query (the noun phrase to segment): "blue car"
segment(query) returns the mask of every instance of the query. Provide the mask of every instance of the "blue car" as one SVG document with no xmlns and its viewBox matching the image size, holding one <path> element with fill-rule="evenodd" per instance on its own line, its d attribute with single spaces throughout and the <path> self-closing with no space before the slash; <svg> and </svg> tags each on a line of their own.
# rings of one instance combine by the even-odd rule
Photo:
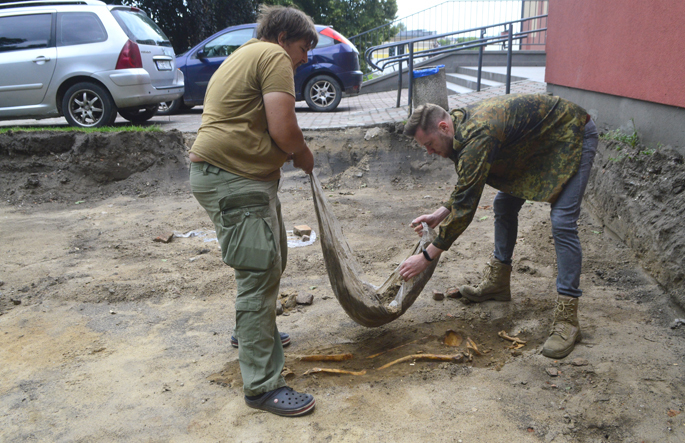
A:
<svg viewBox="0 0 685 443">
<path fill-rule="evenodd" d="M 319 35 L 318 45 L 308 53 L 308 62 L 297 69 L 295 76 L 296 101 L 305 100 L 312 110 L 322 112 L 333 111 L 338 105 L 343 95 L 356 95 L 360 92 L 362 80 L 358 51 L 352 43 L 329 26 L 315 25 Z M 216 70 L 231 53 L 249 40 L 255 37 L 257 24 L 247 24 L 227 28 L 213 35 L 186 52 L 176 57 L 176 67 L 183 72 L 185 80 L 185 91 L 183 97 L 170 102 L 161 103 L 158 114 L 171 114 L 203 104 L 208 82 Z"/>
</svg>

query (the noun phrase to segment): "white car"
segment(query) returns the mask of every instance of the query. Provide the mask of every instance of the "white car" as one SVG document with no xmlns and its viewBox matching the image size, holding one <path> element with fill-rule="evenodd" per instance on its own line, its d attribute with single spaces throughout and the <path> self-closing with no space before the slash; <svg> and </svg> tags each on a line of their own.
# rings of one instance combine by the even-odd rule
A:
<svg viewBox="0 0 685 443">
<path fill-rule="evenodd" d="M 98 127 L 112 125 L 117 114 L 135 123 L 144 122 L 156 114 L 159 103 L 173 100 L 182 96 L 184 91 L 183 73 L 176 68 L 174 49 L 162 30 L 138 8 L 127 6 L 107 5 L 103 2 L 90 0 L 67 0 L 63 1 L 31 1 L 0 4 L 0 120 L 64 117 L 70 125 L 81 127 Z"/>
</svg>

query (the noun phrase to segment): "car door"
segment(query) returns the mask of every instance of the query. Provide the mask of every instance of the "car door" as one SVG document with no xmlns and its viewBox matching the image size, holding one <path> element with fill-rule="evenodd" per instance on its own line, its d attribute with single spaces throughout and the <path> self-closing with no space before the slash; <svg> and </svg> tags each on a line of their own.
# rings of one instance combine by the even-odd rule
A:
<svg viewBox="0 0 685 443">
<path fill-rule="evenodd" d="M 203 45 L 194 53 L 189 55 L 186 71 L 186 96 L 188 96 L 188 101 L 194 103 L 202 103 L 205 95 L 208 83 L 214 73 L 227 57 L 239 47 L 254 37 L 255 27 L 250 27 L 229 31 L 213 38 Z"/>
<path fill-rule="evenodd" d="M 56 50 L 54 42 L 54 13 L 47 12 L 34 14 L 12 15 L 0 17 L 0 116 L 31 115 L 42 103 L 54 72 L 56 61 Z M 8 109 L 8 108 L 24 107 L 24 110 Z"/>
</svg>

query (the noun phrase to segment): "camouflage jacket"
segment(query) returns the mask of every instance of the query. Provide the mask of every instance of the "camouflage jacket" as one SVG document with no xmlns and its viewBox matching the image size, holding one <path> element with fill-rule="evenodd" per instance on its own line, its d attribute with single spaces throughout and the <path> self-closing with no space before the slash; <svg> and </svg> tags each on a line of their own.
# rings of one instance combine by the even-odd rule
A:
<svg viewBox="0 0 685 443">
<path fill-rule="evenodd" d="M 554 202 L 567 181 L 577 172 L 580 162 L 587 111 L 564 99 L 542 94 L 517 94 L 491 98 L 451 112 L 455 133 L 453 145 L 454 151 L 451 157 L 455 164 L 458 180 L 450 199 L 444 206 L 451 211 L 439 226 L 439 235 L 433 243 L 437 248 L 447 250 L 472 221 L 484 188 L 486 184 L 508 194 L 528 200 Z"/>
</svg>

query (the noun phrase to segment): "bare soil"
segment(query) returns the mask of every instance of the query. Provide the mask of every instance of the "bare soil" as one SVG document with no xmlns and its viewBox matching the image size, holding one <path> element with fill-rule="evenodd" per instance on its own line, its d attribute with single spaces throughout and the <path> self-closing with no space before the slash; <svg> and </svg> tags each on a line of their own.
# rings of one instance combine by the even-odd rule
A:
<svg viewBox="0 0 685 443">
<path fill-rule="evenodd" d="M 186 148 L 193 136 L 172 133 L 94 135 L 12 134 L 0 137 L 0 254 L 0 440 L 10 442 L 40 441 L 251 442 L 389 442 L 685 442 L 685 327 L 674 327 L 682 314 L 627 246 L 585 211 L 580 218 L 580 235 L 584 250 L 580 317 L 584 339 L 569 357 L 555 362 L 539 354 L 550 328 L 555 292 L 555 260 L 547 204 L 528 202 L 522 211 L 512 279 L 513 301 L 467 305 L 456 299 L 433 300 L 433 291 L 444 291 L 464 282 L 476 283 L 493 246 L 492 199 L 496 192 L 488 187 L 472 225 L 439 263 L 433 277 L 413 306 L 400 319 L 378 328 L 363 328 L 347 317 L 331 292 L 319 243 L 289 250 L 289 262 L 280 288 L 284 296 L 313 294 L 314 304 L 293 306 L 278 318 L 278 328 L 291 334 L 293 344 L 285 350 L 289 385 L 315 395 L 318 404 L 313 415 L 288 420 L 244 406 L 236 351 L 229 342 L 234 323 L 235 281 L 233 271 L 222 263 L 217 243 L 202 237 L 175 238 L 169 244 L 152 241 L 171 232 L 212 231 L 211 222 L 188 190 Z M 456 180 L 452 162 L 429 156 L 388 127 L 368 134 L 364 129 L 307 133 L 322 183 L 369 282 L 379 285 L 406 255 L 416 240 L 409 223 L 416 216 L 433 211 L 450 193 Z M 299 224 L 317 225 L 307 176 L 286 166 L 280 197 L 288 230 Z M 379 371 L 380 366 L 410 354 L 466 354 L 470 338 L 480 351 L 464 362 L 407 361 Z M 340 362 L 303 362 L 299 355 L 352 353 L 354 358 Z M 303 374 L 314 367 L 366 371 L 364 375 Z M 518 350 L 497 335 L 502 330 L 527 342 Z M 448 329 L 463 339 L 457 348 L 441 343 Z"/>
</svg>

